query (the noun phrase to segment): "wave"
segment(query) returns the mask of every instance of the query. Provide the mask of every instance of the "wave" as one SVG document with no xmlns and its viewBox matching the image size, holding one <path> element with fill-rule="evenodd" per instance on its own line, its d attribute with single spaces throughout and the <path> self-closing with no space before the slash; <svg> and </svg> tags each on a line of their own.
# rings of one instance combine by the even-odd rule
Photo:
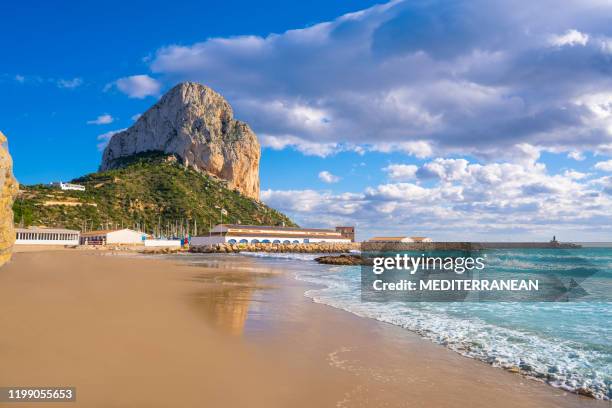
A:
<svg viewBox="0 0 612 408">
<path fill-rule="evenodd" d="M 581 341 L 554 337 L 554 330 L 548 335 L 524 328 L 511 327 L 507 322 L 513 318 L 520 322 L 526 315 L 535 316 L 539 313 L 546 319 L 556 315 L 572 316 L 577 313 L 599 316 L 602 307 L 582 304 L 576 308 L 571 304 L 549 304 L 545 305 L 500 303 L 496 304 L 436 303 L 364 303 L 360 298 L 359 267 L 336 267 L 333 271 L 329 268 L 296 273 L 296 279 L 318 285 L 318 288 L 306 291 L 305 295 L 317 303 L 324 304 L 350 312 L 356 315 L 400 326 L 434 342 L 445 346 L 465 356 L 478 359 L 497 367 L 519 369 L 522 374 L 572 392 L 581 389 L 600 399 L 611 399 L 612 374 L 610 364 L 612 357 L 608 346 L 597 344 L 586 345 Z M 576 337 L 593 333 L 598 327 L 579 321 L 574 324 L 574 330 L 583 330 Z M 492 323 L 485 318 L 478 317 L 479 313 L 484 316 L 493 315 L 502 323 L 507 318 L 506 325 Z M 602 309 L 609 312 L 609 304 Z M 532 326 L 539 327 L 536 321 Z"/>
<path fill-rule="evenodd" d="M 261 253 L 241 253 L 246 256 L 300 262 L 294 267 L 296 279 L 317 286 L 304 294 L 315 302 L 341 309 L 365 318 L 370 318 L 399 326 L 466 356 L 486 362 L 497 367 L 519 370 L 523 374 L 571 392 L 580 390 L 600 399 L 612 399 L 612 348 L 606 339 L 612 337 L 609 324 L 612 313 L 609 289 L 612 266 L 612 256 L 599 250 L 574 253 L 529 250 L 523 251 L 488 251 L 488 267 L 503 274 L 527 273 L 531 271 L 552 270 L 563 275 L 567 273 L 574 275 L 580 271 L 595 268 L 600 272 L 589 291 L 597 294 L 596 298 L 604 302 L 552 303 L 382 303 L 362 302 L 360 296 L 360 267 L 319 265 L 313 262 L 303 263 L 325 254 Z"/>
</svg>

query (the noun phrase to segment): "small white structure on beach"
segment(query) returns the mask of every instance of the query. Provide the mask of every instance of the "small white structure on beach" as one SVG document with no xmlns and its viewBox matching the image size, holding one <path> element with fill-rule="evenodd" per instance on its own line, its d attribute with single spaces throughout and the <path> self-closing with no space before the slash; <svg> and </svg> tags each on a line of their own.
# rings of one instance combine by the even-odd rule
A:
<svg viewBox="0 0 612 408">
<path fill-rule="evenodd" d="M 350 243 L 351 239 L 344 237 L 339 231 L 328 229 L 312 229 L 276 226 L 258 226 L 235 224 L 219 224 L 213 228 L 207 236 L 202 236 L 192 237 L 190 245 L 194 246 L 209 245 L 222 243 L 239 244 L 243 244 L 270 243 L 275 244 L 320 243 L 324 242 L 331 243 Z"/>
<path fill-rule="evenodd" d="M 116 230 L 102 230 L 83 232 L 81 234 L 80 241 L 81 245 L 94 245 L 117 244 L 143 244 L 148 234 L 142 232 L 129 229 L 118 229 Z"/>
<path fill-rule="evenodd" d="M 79 240 L 80 232 L 76 230 L 54 228 L 34 227 L 30 227 L 28 228 L 16 228 L 16 239 L 15 244 L 20 245 L 79 245 Z"/>
<path fill-rule="evenodd" d="M 60 181 L 61 182 L 53 182 L 49 184 L 54 187 L 58 187 L 62 190 L 69 190 L 84 191 L 86 190 L 85 186 L 77 184 L 68 183 L 64 183 Z"/>
<path fill-rule="evenodd" d="M 144 242 L 145 247 L 181 247 L 182 242 L 179 238 L 179 240 L 175 239 L 146 239 Z"/>
<path fill-rule="evenodd" d="M 425 237 L 420 237 L 396 236 L 394 237 L 374 237 L 368 240 L 368 242 L 387 243 L 416 243 L 429 242 L 433 242 L 431 238 Z"/>
</svg>

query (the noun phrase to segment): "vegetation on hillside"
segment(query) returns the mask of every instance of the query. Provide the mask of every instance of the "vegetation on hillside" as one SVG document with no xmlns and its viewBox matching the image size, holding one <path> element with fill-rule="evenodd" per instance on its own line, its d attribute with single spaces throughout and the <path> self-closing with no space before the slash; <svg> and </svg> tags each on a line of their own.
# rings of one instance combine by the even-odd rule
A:
<svg viewBox="0 0 612 408">
<path fill-rule="evenodd" d="M 244 196 L 237 191 L 228 189 L 226 182 L 182 166 L 177 158 L 159 153 L 146 153 L 123 159 L 122 168 L 87 175 L 72 181 L 86 186 L 86 191 L 65 191 L 45 185 L 21 186 L 21 191 L 13 206 L 16 226 L 41 225 L 83 230 L 101 229 L 122 227 L 139 229 L 157 235 L 181 235 L 185 233 L 206 233 L 211 226 L 222 222 L 261 225 L 277 225 L 296 226 L 293 222 L 283 214 L 257 201 Z M 222 215 L 222 209 L 228 213 Z"/>
</svg>

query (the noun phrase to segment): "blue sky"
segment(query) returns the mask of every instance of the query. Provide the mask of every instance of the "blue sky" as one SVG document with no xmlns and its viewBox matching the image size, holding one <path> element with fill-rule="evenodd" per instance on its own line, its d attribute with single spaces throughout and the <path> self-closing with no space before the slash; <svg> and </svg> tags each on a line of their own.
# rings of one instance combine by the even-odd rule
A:
<svg viewBox="0 0 612 408">
<path fill-rule="evenodd" d="M 25 184 L 71 178 L 96 170 L 100 160 L 100 153 L 96 147 L 96 137 L 105 131 L 130 126 L 133 115 L 143 112 L 155 102 L 156 98 L 131 99 L 118 92 L 102 92 L 105 86 L 118 78 L 147 70 L 148 64 L 143 60 L 161 46 L 172 44 L 187 44 L 213 37 L 253 34 L 261 35 L 309 25 L 375 3 L 364 1 L 293 3 L 274 1 L 248 2 L 244 1 L 212 2 L 154 2 L 148 1 L 106 2 L 104 7 L 85 2 L 66 2 L 58 4 L 25 1 L 0 4 L 0 13 L 3 17 L 3 34 L 0 38 L 2 57 L 0 64 L 0 121 L 3 132 L 8 136 L 18 179 Z M 113 124 L 93 126 L 86 123 L 106 113 L 113 114 Z M 69 81 L 76 80 L 79 85 L 71 88 Z M 59 81 L 67 81 L 63 88 Z"/>
<path fill-rule="evenodd" d="M 357 224 L 361 239 L 375 233 L 426 234 L 438 239 L 547 239 L 554 233 L 567 239 L 612 240 L 612 29 L 607 18 L 612 11 L 610 3 L 604 0 L 519 2 L 513 1 L 443 1 L 243 2 L 106 2 L 103 7 L 82 1 L 52 5 L 43 2 L 0 5 L 4 28 L 0 41 L 0 129 L 8 136 L 17 178 L 24 184 L 69 179 L 97 170 L 104 141 L 115 131 L 128 127 L 169 88 L 184 80 L 200 81 L 224 95 L 233 106 L 236 117 L 252 125 L 262 144 L 261 179 L 262 199 L 305 225 Z"/>
</svg>

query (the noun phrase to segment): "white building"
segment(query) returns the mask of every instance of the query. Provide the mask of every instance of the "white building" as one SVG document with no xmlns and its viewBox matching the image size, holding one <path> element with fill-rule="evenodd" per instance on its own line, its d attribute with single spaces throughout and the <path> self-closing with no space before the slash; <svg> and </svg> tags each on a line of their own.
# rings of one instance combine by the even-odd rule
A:
<svg viewBox="0 0 612 408">
<path fill-rule="evenodd" d="M 117 244 L 143 244 L 147 236 L 145 233 L 129 229 L 120 229 L 116 230 L 106 230 L 90 231 L 81 233 L 80 241 L 81 245 L 94 245 Z"/>
<path fill-rule="evenodd" d="M 55 187 L 59 187 L 62 190 L 71 190 L 84 191 L 86 190 L 85 186 L 77 184 L 58 182 L 54 182 L 50 184 Z"/>
<path fill-rule="evenodd" d="M 35 227 L 34 227 L 27 228 L 16 228 L 16 239 L 15 244 L 20 245 L 79 245 L 79 240 L 80 232 L 76 230 Z"/>
<path fill-rule="evenodd" d="M 431 238 L 425 237 L 419 237 L 397 236 L 395 237 L 374 237 L 368 240 L 368 242 L 387 243 L 416 243 L 429 242 L 433 242 Z"/>
<path fill-rule="evenodd" d="M 351 243 L 350 239 L 345 237 L 338 231 L 327 229 L 309 229 L 274 226 L 254 226 L 234 224 L 221 224 L 214 227 L 207 236 L 192 237 L 190 244 L 193 246 L 208 245 L 222 243 L 241 244 L 268 243 L 283 244 L 296 243 L 318 243 L 322 242 L 337 243 Z"/>
</svg>

